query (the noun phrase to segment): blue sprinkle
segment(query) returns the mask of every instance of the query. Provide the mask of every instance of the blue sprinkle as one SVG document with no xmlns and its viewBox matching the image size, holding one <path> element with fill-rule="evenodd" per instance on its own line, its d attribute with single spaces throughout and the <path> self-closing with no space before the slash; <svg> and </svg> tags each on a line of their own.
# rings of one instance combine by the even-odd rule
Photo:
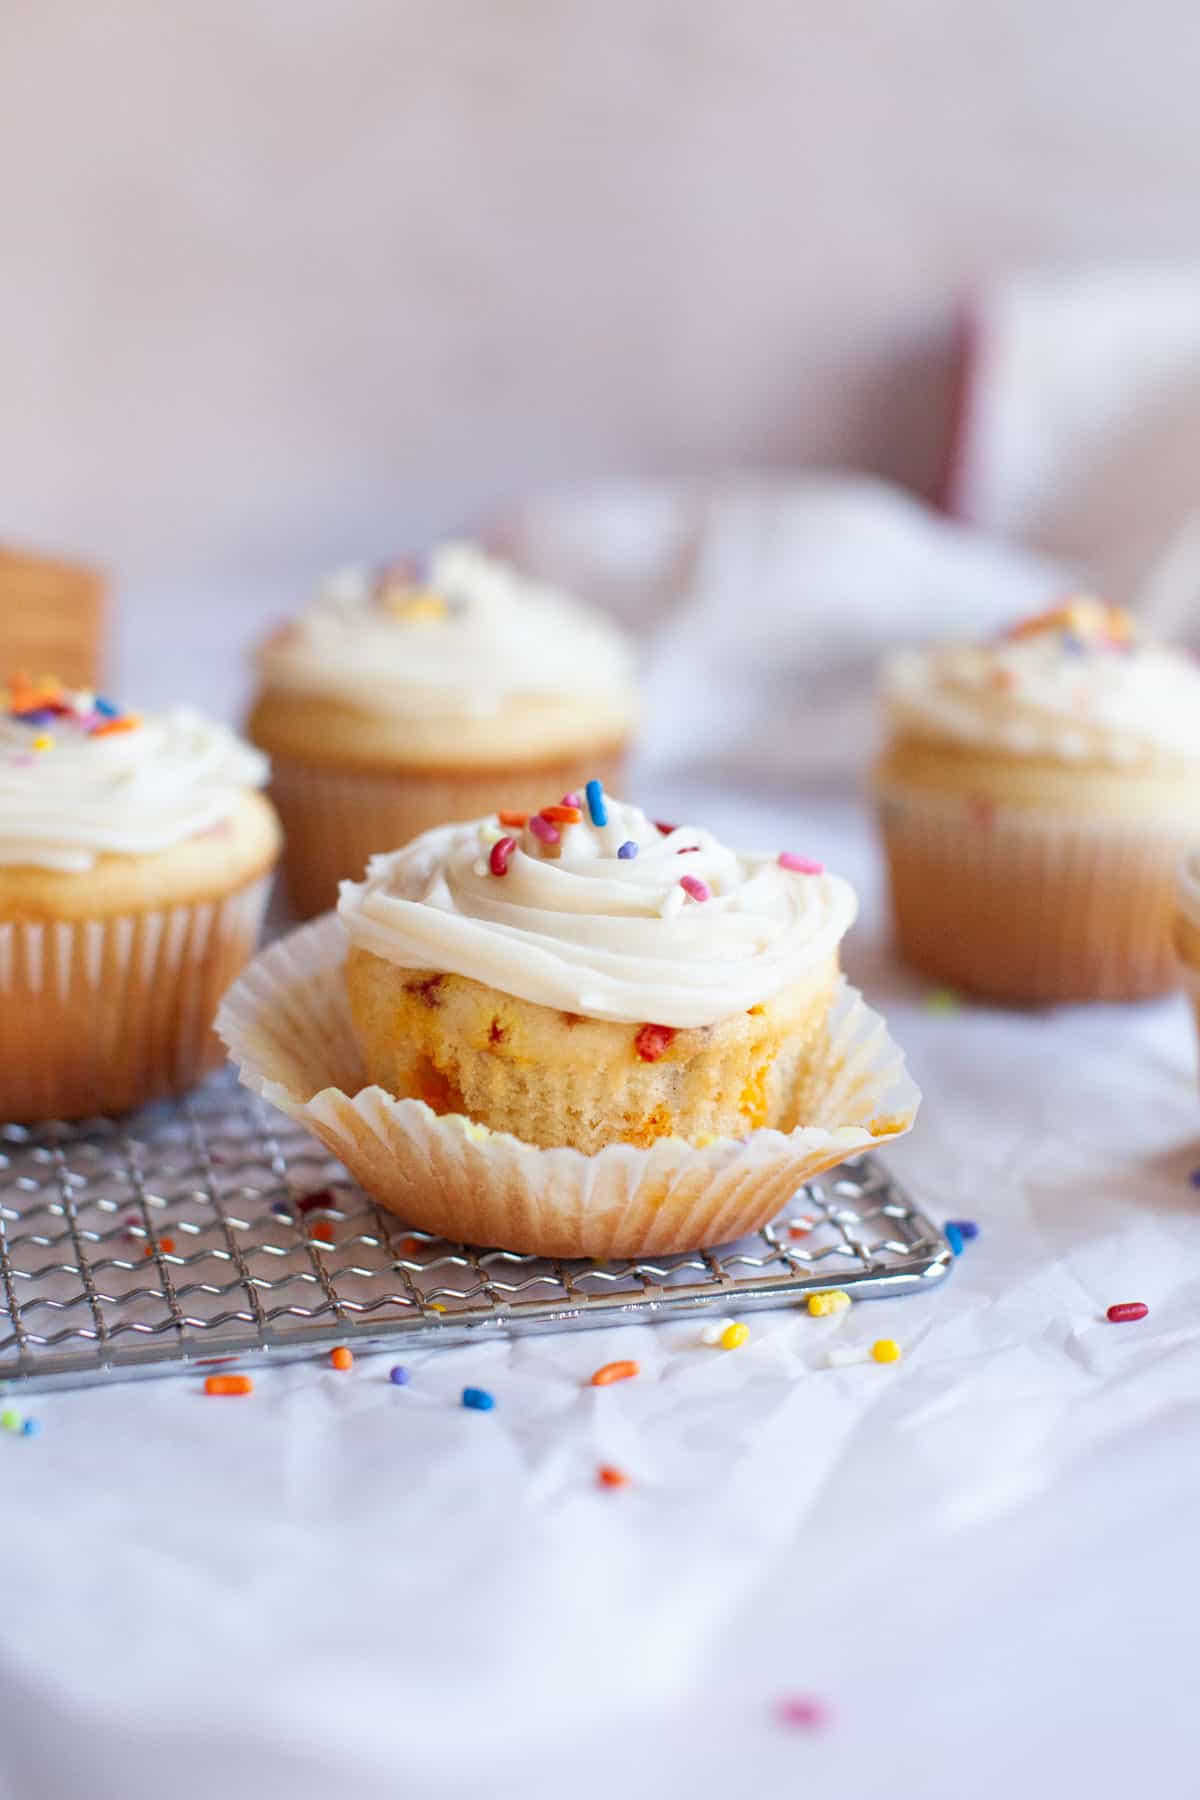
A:
<svg viewBox="0 0 1200 1800">
<path fill-rule="evenodd" d="M 404 1365 L 394 1365 L 389 1372 L 389 1380 L 393 1385 L 400 1386 L 409 1385 L 409 1371 Z"/>
<path fill-rule="evenodd" d="M 282 1218 L 292 1219 L 292 1214 L 291 1208 L 288 1203 L 281 1201 L 272 1202 L 270 1209 L 272 1213 Z"/>
<path fill-rule="evenodd" d="M 598 779 L 593 778 L 586 783 L 585 794 L 591 822 L 597 827 L 605 827 L 608 823 L 608 814 L 602 784 Z"/>
<path fill-rule="evenodd" d="M 964 1247 L 964 1241 L 961 1233 L 956 1224 L 948 1221 L 944 1228 L 944 1235 L 954 1256 L 957 1257 L 961 1255 Z"/>
<path fill-rule="evenodd" d="M 105 698 L 97 696 L 94 702 L 94 710 L 101 715 L 108 718 L 114 718 L 120 716 L 120 708 L 116 704 Z"/>
<path fill-rule="evenodd" d="M 967 1241 L 976 1239 L 979 1235 L 979 1227 L 977 1223 L 971 1220 L 962 1219 L 960 1220 L 947 1221 L 946 1226 L 947 1236 L 952 1229 L 956 1231 L 962 1240 Z"/>
<path fill-rule="evenodd" d="M 33 709 L 15 714 L 19 722 L 31 727 L 45 728 L 56 722 L 56 714 L 48 709 Z"/>
<path fill-rule="evenodd" d="M 495 1407 L 495 1398 L 489 1391 L 473 1387 L 465 1387 L 462 1393 L 462 1405 L 466 1408 L 484 1411 L 491 1410 Z"/>
<path fill-rule="evenodd" d="M 1062 649 L 1071 654 L 1084 654 L 1087 650 L 1087 645 L 1080 637 L 1071 632 L 1064 632 L 1060 640 Z"/>
<path fill-rule="evenodd" d="M 619 846 L 617 854 L 619 858 L 629 860 L 635 858 L 638 854 L 638 844 L 632 840 L 627 840 Z"/>
<path fill-rule="evenodd" d="M 22 1426 L 22 1434 L 27 1437 L 35 1436 L 39 1434 L 41 1430 L 41 1422 L 37 1418 L 31 1417 L 26 1417 Z"/>
<path fill-rule="evenodd" d="M 1193 1187 L 1200 1188 L 1200 1168 L 1196 1168 L 1191 1171 L 1189 1178 L 1190 1182 Z"/>
</svg>

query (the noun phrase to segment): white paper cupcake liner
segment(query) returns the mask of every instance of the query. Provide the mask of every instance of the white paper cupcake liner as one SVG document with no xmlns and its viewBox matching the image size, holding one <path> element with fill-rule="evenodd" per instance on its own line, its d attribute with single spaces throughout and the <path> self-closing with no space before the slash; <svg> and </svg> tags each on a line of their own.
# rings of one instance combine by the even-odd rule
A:
<svg viewBox="0 0 1200 1800">
<path fill-rule="evenodd" d="M 270 885 L 270 878 L 257 880 L 223 898 L 74 922 L 0 921 L 0 1117 L 23 1121 L 124 1111 L 165 1094 L 183 1091 L 220 1061 L 220 1046 L 211 1029 L 222 995 L 254 951 Z"/>
<path fill-rule="evenodd" d="M 395 1098 L 377 1086 L 366 1086 L 344 987 L 345 933 L 337 916 L 327 915 L 261 953 L 229 992 L 216 1022 L 244 1084 L 311 1131 L 381 1205 L 414 1226 L 449 1238 L 539 1255 L 602 1258 L 667 1253 L 728 1241 L 769 1223 L 804 1182 L 854 1155 L 909 1130 L 921 1098 L 881 1020 L 843 980 L 830 1013 L 824 1074 L 807 1082 L 811 1123 L 787 1134 L 767 1129 L 702 1147 L 667 1138 L 646 1149 L 616 1143 L 590 1156 L 572 1148 L 540 1149 L 456 1115 L 437 1116 L 420 1100 Z"/>
</svg>

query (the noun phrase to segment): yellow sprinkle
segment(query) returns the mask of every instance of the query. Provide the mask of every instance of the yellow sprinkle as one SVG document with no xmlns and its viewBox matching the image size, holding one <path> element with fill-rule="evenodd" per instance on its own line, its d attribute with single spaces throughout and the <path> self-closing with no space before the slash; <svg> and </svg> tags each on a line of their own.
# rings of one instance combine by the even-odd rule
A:
<svg viewBox="0 0 1200 1800">
<path fill-rule="evenodd" d="M 750 1337 L 749 1327 L 745 1323 L 735 1322 L 727 1326 L 722 1333 L 718 1341 L 721 1348 L 727 1350 L 733 1350 L 744 1344 Z"/>
<path fill-rule="evenodd" d="M 902 1354 L 899 1346 L 893 1339 L 879 1339 L 871 1346 L 871 1356 L 877 1363 L 891 1363 L 900 1360 Z"/>
<path fill-rule="evenodd" d="M 41 733 L 32 740 L 32 748 L 36 751 L 50 751 L 54 746 L 55 740 L 52 734 Z"/>
<path fill-rule="evenodd" d="M 448 609 L 445 599 L 429 590 L 408 589 L 387 600 L 388 609 L 395 617 L 411 623 L 435 622 L 445 617 Z"/>
<path fill-rule="evenodd" d="M 807 1304 L 810 1315 L 816 1317 L 828 1316 L 846 1309 L 851 1305 L 850 1296 L 841 1290 L 828 1290 L 810 1295 Z"/>
<path fill-rule="evenodd" d="M 444 1303 L 429 1302 L 430 1309 L 444 1314 L 448 1309 Z"/>
</svg>

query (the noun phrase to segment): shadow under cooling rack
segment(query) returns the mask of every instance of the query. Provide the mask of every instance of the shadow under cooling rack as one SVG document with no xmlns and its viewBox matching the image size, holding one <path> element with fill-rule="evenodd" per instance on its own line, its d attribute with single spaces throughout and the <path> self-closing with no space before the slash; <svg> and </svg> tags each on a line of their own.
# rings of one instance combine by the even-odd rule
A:
<svg viewBox="0 0 1200 1800">
<path fill-rule="evenodd" d="M 622 1317 L 665 1320 L 710 1308 L 724 1311 L 781 1306 L 834 1284 L 861 1299 L 918 1290 L 942 1279 L 953 1261 L 949 1245 L 874 1156 L 865 1156 L 804 1188 L 787 1211 L 763 1232 L 719 1248 L 646 1260 L 601 1263 L 560 1261 L 464 1246 L 411 1230 L 374 1206 L 319 1143 L 222 1074 L 181 1103 L 158 1106 L 127 1120 L 0 1128 L 0 1380 L 35 1388 L 237 1367 L 315 1355 L 341 1342 L 362 1350 L 467 1342 L 477 1337 L 611 1325 Z"/>
</svg>

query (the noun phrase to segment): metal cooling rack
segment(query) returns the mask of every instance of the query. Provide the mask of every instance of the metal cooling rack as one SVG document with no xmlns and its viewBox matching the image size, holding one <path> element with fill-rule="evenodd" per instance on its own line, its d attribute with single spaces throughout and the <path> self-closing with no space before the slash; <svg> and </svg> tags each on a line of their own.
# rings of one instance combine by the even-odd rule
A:
<svg viewBox="0 0 1200 1800">
<path fill-rule="evenodd" d="M 161 1105 L 125 1121 L 0 1127 L 0 1379 L 32 1390 L 311 1357 L 343 1341 L 362 1351 L 412 1344 L 460 1344 L 484 1336 L 609 1325 L 621 1319 L 666 1320 L 708 1308 L 738 1312 L 787 1304 L 833 1284 L 863 1299 L 913 1291 L 942 1279 L 952 1260 L 949 1244 L 871 1155 L 804 1188 L 786 1214 L 758 1235 L 713 1250 L 630 1262 L 562 1262 L 472 1248 L 411 1231 L 376 1208 L 320 1144 L 222 1074 L 180 1104 Z"/>
</svg>

